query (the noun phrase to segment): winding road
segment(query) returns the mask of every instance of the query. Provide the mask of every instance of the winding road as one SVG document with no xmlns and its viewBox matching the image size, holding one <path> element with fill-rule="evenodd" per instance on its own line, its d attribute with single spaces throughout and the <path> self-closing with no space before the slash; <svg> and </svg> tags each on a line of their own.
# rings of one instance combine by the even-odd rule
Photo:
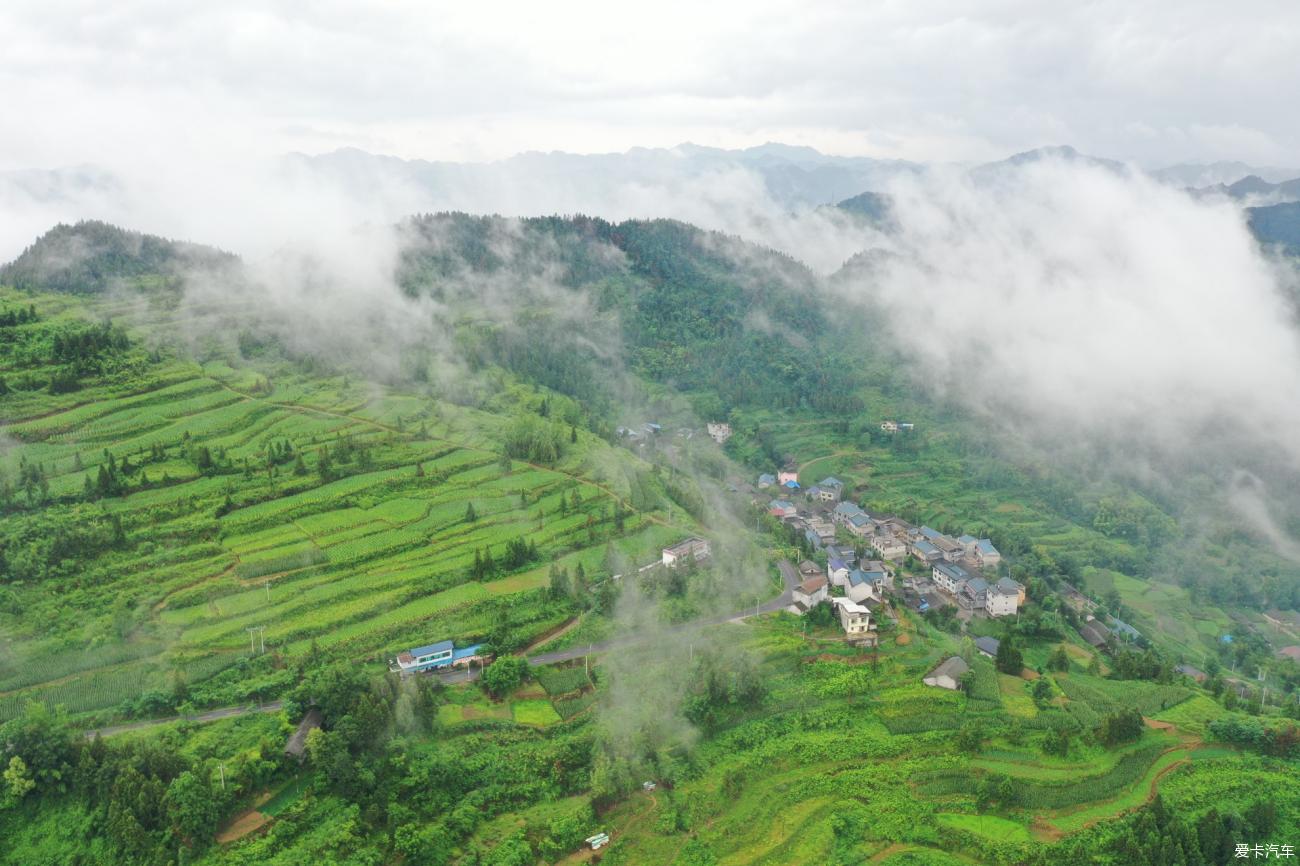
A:
<svg viewBox="0 0 1300 866">
<path fill-rule="evenodd" d="M 651 637 L 631 635 L 592 644 L 525 656 L 530 666 L 542 666 L 607 652 L 611 650 L 652 642 L 674 634 L 683 634 L 702 626 L 716 625 L 741 620 L 752 615 L 777 611 L 792 603 L 792 591 L 799 584 L 797 568 L 788 559 L 782 559 L 778 563 L 784 589 L 776 598 L 732 613 L 701 618 L 669 628 Z M 255 712 L 278 712 L 282 707 L 282 701 L 274 701 L 262 704 L 235 706 L 210 710 L 188 716 L 139 721 L 85 731 L 85 737 L 106 736 L 180 721 L 209 722 Z M 443 684 L 452 685 L 475 681 L 481 676 L 482 668 L 470 668 L 435 674 Z"/>
</svg>

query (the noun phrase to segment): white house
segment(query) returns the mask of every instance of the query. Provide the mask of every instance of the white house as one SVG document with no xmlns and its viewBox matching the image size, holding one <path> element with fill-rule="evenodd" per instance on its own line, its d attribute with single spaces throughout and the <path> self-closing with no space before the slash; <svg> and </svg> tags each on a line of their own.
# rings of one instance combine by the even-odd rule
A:
<svg viewBox="0 0 1300 866">
<path fill-rule="evenodd" d="M 885 581 L 885 572 L 881 570 L 873 570 L 855 569 L 849 574 L 845 592 L 849 598 L 856 602 L 863 602 L 869 600 L 883 600 Z"/>
<path fill-rule="evenodd" d="M 970 580 L 973 576 L 962 566 L 945 562 L 938 562 L 933 565 L 932 576 L 936 585 L 948 592 L 954 594 L 958 592 L 962 584 Z"/>
<path fill-rule="evenodd" d="M 730 424 L 710 422 L 706 424 L 707 434 L 718 444 L 724 444 L 733 434 Z"/>
<path fill-rule="evenodd" d="M 849 575 L 851 570 L 848 563 L 837 557 L 831 557 L 828 561 L 828 568 L 831 582 L 836 586 L 842 587 L 847 586 Z"/>
<path fill-rule="evenodd" d="M 809 577 L 793 589 L 792 594 L 793 601 L 807 610 L 827 599 L 829 595 L 827 578 L 823 575 L 818 574 Z"/>
<path fill-rule="evenodd" d="M 692 537 L 662 550 L 662 564 L 669 567 L 673 567 L 689 558 L 699 561 L 709 558 L 710 552 L 709 542 L 701 538 Z"/>
<path fill-rule="evenodd" d="M 891 433 L 897 433 L 899 429 L 897 422 L 891 420 L 887 420 L 881 423 L 880 428 L 882 432 Z"/>
<path fill-rule="evenodd" d="M 840 597 L 835 597 L 830 600 L 837 609 L 842 627 L 851 641 L 856 638 L 864 638 L 871 630 L 870 610 L 865 606 L 846 598 Z"/>
<path fill-rule="evenodd" d="M 967 663 L 960 656 L 952 656 L 944 661 L 923 678 L 923 683 L 928 686 L 934 686 L 956 691 L 960 686 L 960 677 L 970 669 Z"/>
<path fill-rule="evenodd" d="M 985 600 L 985 608 L 988 614 L 993 617 L 1012 615 L 1017 614 L 1022 586 L 1009 578 L 1002 578 L 988 588 Z"/>
</svg>

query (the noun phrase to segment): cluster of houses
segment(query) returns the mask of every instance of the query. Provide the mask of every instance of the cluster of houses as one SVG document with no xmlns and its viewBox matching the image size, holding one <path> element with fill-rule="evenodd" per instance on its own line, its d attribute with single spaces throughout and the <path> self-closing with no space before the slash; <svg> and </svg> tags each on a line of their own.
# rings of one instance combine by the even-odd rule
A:
<svg viewBox="0 0 1300 866">
<path fill-rule="evenodd" d="M 835 557 L 830 549 L 841 529 L 872 551 L 879 571 L 888 573 L 892 588 L 893 566 L 911 558 L 928 570 L 932 583 L 916 593 L 916 610 L 923 611 L 950 601 L 967 610 L 982 611 L 992 617 L 1015 615 L 1026 598 L 1024 586 L 1008 577 L 995 576 L 1003 557 L 990 540 L 965 534 L 954 538 L 927 526 L 916 527 L 898 517 L 869 514 L 853 502 L 844 500 L 845 484 L 831 475 L 806 490 L 801 489 L 794 469 L 790 466 L 778 475 L 764 474 L 758 478 L 759 489 L 777 489 L 777 495 L 767 505 L 768 514 L 801 532 L 814 550 L 827 552 L 830 585 L 840 585 L 835 574 L 846 571 L 847 562 L 841 559 L 837 570 Z"/>
<path fill-rule="evenodd" d="M 800 583 L 792 590 L 791 612 L 802 615 L 821 603 L 832 604 L 849 643 L 874 647 L 877 638 L 872 619 L 887 613 L 885 591 L 893 588 L 893 572 L 880 562 L 869 562 L 853 567 L 853 549 L 831 546 L 827 571 L 808 559 L 798 565 Z M 844 595 L 831 595 L 831 586 L 840 587 Z"/>
</svg>

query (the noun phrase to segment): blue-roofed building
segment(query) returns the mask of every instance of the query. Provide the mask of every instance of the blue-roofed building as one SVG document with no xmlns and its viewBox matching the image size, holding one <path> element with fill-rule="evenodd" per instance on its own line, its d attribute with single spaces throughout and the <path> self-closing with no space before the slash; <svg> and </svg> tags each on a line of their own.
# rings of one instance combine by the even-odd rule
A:
<svg viewBox="0 0 1300 866">
<path fill-rule="evenodd" d="M 940 561 L 935 563 L 932 570 L 932 576 L 936 585 L 950 593 L 956 594 L 964 583 L 972 579 L 973 575 L 960 565 Z M 987 582 L 984 587 L 987 589 Z"/>
<path fill-rule="evenodd" d="M 404 675 L 413 673 L 467 665 L 476 662 L 482 663 L 484 659 L 480 651 L 482 645 L 477 645 L 456 649 L 451 639 L 415 648 L 399 654 L 390 669 Z"/>
<path fill-rule="evenodd" d="M 793 479 L 787 479 L 782 485 L 785 489 L 792 491 L 801 489 L 798 481 Z"/>
<path fill-rule="evenodd" d="M 933 563 L 938 561 L 944 559 L 942 550 L 928 540 L 921 539 L 912 543 L 910 549 L 913 556 L 925 563 Z"/>
<path fill-rule="evenodd" d="M 991 568 L 995 567 L 1000 563 L 1001 557 L 1000 553 L 992 543 L 990 539 L 984 538 L 977 540 L 973 554 L 976 563 L 982 568 Z"/>
<path fill-rule="evenodd" d="M 862 602 L 868 599 L 882 600 L 888 576 L 887 572 L 877 563 L 868 563 L 865 568 L 853 569 L 849 574 L 845 593 L 855 602 Z"/>
<path fill-rule="evenodd" d="M 845 563 L 851 565 L 856 561 L 856 552 L 852 546 L 844 544 L 839 544 L 829 543 L 826 548 L 826 553 L 829 558 L 836 558 L 841 560 Z"/>
<path fill-rule="evenodd" d="M 964 534 L 955 539 L 961 547 L 965 556 L 973 556 L 978 540 L 977 538 L 968 534 Z"/>
<path fill-rule="evenodd" d="M 849 574 L 851 570 L 851 565 L 844 560 L 838 557 L 831 557 L 828 561 L 828 573 L 832 583 L 836 586 L 842 587 L 847 586 Z"/>
<path fill-rule="evenodd" d="M 855 503 L 842 501 L 838 503 L 832 511 L 832 518 L 836 523 L 843 524 L 847 524 L 853 517 L 860 516 L 866 517 L 866 513 L 858 506 Z"/>
<path fill-rule="evenodd" d="M 758 481 L 758 487 L 761 489 L 765 489 L 773 486 L 776 484 L 776 480 L 775 476 L 769 473 L 764 473 L 759 476 Z"/>
<path fill-rule="evenodd" d="M 934 542 L 944 537 L 943 533 L 928 526 L 921 526 L 918 530 L 919 534 L 929 541 Z"/>
<path fill-rule="evenodd" d="M 1110 619 L 1110 625 L 1113 631 L 1121 634 L 1130 640 L 1136 640 L 1142 636 L 1137 629 L 1113 616 Z"/>
<path fill-rule="evenodd" d="M 974 576 L 960 585 L 960 593 L 976 607 L 985 607 L 989 585 L 988 581 L 980 576 Z"/>
<path fill-rule="evenodd" d="M 810 500 L 820 501 L 822 494 L 822 489 L 818 486 L 814 486 L 804 491 L 806 497 Z"/>
<path fill-rule="evenodd" d="M 844 488 L 843 482 L 833 476 L 825 478 L 816 485 L 818 491 L 817 498 L 822 501 L 831 502 L 837 502 L 841 499 Z"/>
<path fill-rule="evenodd" d="M 792 517 L 797 514 L 797 509 L 795 505 L 787 500 L 778 499 L 771 502 L 768 509 L 771 515 L 779 518 Z"/>
</svg>

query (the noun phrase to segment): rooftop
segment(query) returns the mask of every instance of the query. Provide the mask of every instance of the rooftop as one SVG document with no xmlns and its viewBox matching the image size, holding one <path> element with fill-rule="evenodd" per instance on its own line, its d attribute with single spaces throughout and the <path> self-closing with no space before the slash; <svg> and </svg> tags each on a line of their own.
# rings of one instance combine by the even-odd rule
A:
<svg viewBox="0 0 1300 866">
<path fill-rule="evenodd" d="M 454 646 L 452 640 L 445 640 L 434 644 L 410 649 L 409 651 L 410 655 L 415 658 L 445 652 L 452 651 Z"/>
<path fill-rule="evenodd" d="M 929 673 L 926 677 L 931 677 L 948 676 L 956 679 L 969 670 L 969 665 L 959 656 L 952 656 L 944 661 Z"/>
<path fill-rule="evenodd" d="M 974 644 L 982 652 L 995 656 L 1000 645 L 1000 641 L 994 637 L 980 637 L 975 639 Z"/>
</svg>

